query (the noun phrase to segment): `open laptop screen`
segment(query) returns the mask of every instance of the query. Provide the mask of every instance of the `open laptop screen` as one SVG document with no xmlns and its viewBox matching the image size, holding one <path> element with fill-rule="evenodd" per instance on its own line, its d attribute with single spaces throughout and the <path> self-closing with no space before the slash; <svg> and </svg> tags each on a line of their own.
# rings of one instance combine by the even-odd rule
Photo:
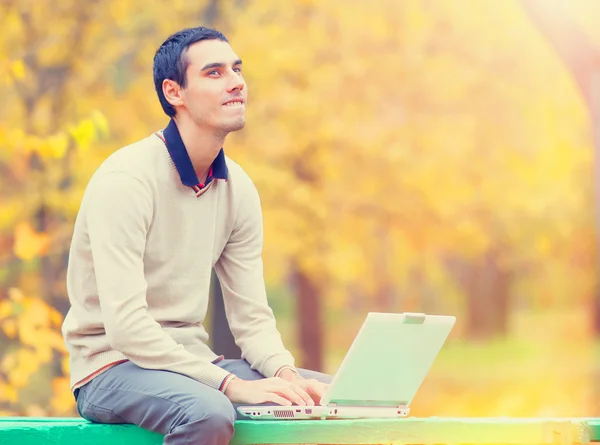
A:
<svg viewBox="0 0 600 445">
<path fill-rule="evenodd" d="M 411 402 L 453 327 L 456 319 L 454 316 L 430 315 L 405 313 L 397 314 L 369 313 L 338 370 L 328 391 L 320 402 L 324 405 L 332 402 L 339 405 L 370 406 L 392 406 L 407 405 Z"/>
</svg>

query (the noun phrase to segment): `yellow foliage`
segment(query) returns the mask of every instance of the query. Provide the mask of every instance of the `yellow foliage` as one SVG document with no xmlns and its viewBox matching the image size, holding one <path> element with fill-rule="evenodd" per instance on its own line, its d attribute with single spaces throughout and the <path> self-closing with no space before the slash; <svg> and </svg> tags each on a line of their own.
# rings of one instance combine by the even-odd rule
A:
<svg viewBox="0 0 600 445">
<path fill-rule="evenodd" d="M 0 402 L 17 402 L 17 390 L 27 386 L 32 376 L 39 371 L 40 367 L 53 359 L 55 350 L 66 355 L 66 348 L 60 332 L 60 322 L 62 318 L 55 309 L 49 307 L 42 299 L 26 296 L 19 288 L 9 288 L 9 299 L 0 301 L 0 309 L 3 315 L 0 319 L 0 327 L 9 338 L 19 338 L 19 348 L 5 354 L 0 363 L 0 390 L 3 374 L 6 378 L 4 385 L 11 390 L 0 392 Z"/>
<path fill-rule="evenodd" d="M 51 329 L 44 329 L 40 330 L 40 334 L 44 336 L 44 340 L 38 344 L 41 346 L 44 346 L 48 348 L 48 350 L 53 350 L 57 351 L 61 353 L 67 353 L 65 343 L 59 330 Z"/>
<path fill-rule="evenodd" d="M 10 319 L 3 322 L 1 327 L 6 336 L 10 338 L 11 339 L 15 339 L 17 335 L 17 324 L 16 320 Z"/>
<path fill-rule="evenodd" d="M 37 232 L 33 229 L 29 223 L 25 222 L 21 222 L 16 225 L 14 235 L 15 240 L 13 250 L 16 256 L 26 261 L 28 261 L 43 254 L 49 246 L 50 242 L 49 234 Z"/>
<path fill-rule="evenodd" d="M 69 138 L 67 134 L 63 132 L 56 134 L 51 136 L 47 138 L 40 144 L 39 153 L 44 157 L 51 158 L 55 158 L 59 159 L 65 156 L 68 146 L 69 142 Z"/>
<path fill-rule="evenodd" d="M 64 375 L 69 375 L 70 369 L 70 362 L 68 356 L 67 357 L 66 355 L 62 357 L 61 362 L 61 369 Z"/>
<path fill-rule="evenodd" d="M 5 401 L 11 402 L 15 403 L 18 399 L 18 393 L 15 387 L 12 386 L 7 384 L 1 377 L 0 380 L 0 394 Z"/>
<path fill-rule="evenodd" d="M 52 380 L 52 390 L 53 394 L 52 401 L 52 408 L 59 414 L 68 414 L 73 410 L 75 403 L 70 387 L 69 377 L 58 377 Z"/>
<path fill-rule="evenodd" d="M 8 290 L 9 299 L 16 303 L 23 303 L 25 300 L 25 296 L 21 289 L 13 287 Z"/>
<path fill-rule="evenodd" d="M 15 60 L 11 65 L 10 70 L 15 79 L 20 80 L 22 80 L 25 76 L 26 70 L 24 62 L 21 60 Z"/>
<path fill-rule="evenodd" d="M 55 327 L 59 328 L 62 326 L 63 318 L 62 314 L 60 312 L 53 308 L 49 308 L 49 316 L 51 324 Z"/>
<path fill-rule="evenodd" d="M 90 118 L 94 124 L 98 137 L 102 138 L 106 138 L 110 135 L 109 130 L 109 124 L 107 119 L 105 115 L 98 110 L 94 110 L 91 114 Z"/>
<path fill-rule="evenodd" d="M 17 361 L 17 357 L 15 353 L 11 353 L 5 355 L 0 363 L 0 370 L 1 370 L 5 373 L 16 366 Z"/>
<path fill-rule="evenodd" d="M 37 417 L 39 418 L 48 417 L 49 413 L 48 414 L 48 409 L 37 404 L 33 403 L 26 406 L 25 415 L 27 417 Z"/>
<path fill-rule="evenodd" d="M 76 126 L 70 127 L 69 131 L 72 137 L 74 138 L 78 145 L 78 147 L 82 152 L 86 152 L 89 148 L 92 142 L 95 138 L 96 132 L 94 122 L 90 119 L 85 119 Z"/>
<path fill-rule="evenodd" d="M 228 138 L 226 151 L 250 173 L 260 189 L 265 221 L 265 271 L 269 286 L 285 286 L 291 267 L 299 267 L 320 287 L 321 297 L 332 310 L 344 309 L 352 288 L 366 308 L 375 308 L 382 286 L 392 290 L 394 308 L 423 303 L 411 272 L 417 270 L 443 309 L 460 309 L 465 301 L 459 283 L 443 263 L 447 256 L 477 260 L 493 249 L 501 250 L 500 261 L 517 277 L 512 285 L 534 305 L 543 294 L 562 304 L 587 298 L 595 278 L 595 265 L 588 253 L 591 240 L 591 146 L 580 136 L 589 130 L 585 112 L 570 80 L 524 18 L 515 2 L 475 1 L 467 14 L 463 2 L 377 0 L 341 8 L 338 0 L 303 0 L 287 4 L 274 0 L 221 3 L 217 25 L 223 25 L 235 49 L 243 59 L 250 92 L 247 129 Z M 62 315 L 43 300 L 64 293 L 64 264 L 61 264 L 84 187 L 93 171 L 112 151 L 166 124 L 153 90 L 150 67 L 155 48 L 167 34 L 204 16 L 207 2 L 174 1 L 168 9 L 126 0 L 109 0 L 87 20 L 80 20 L 85 4 L 69 1 L 30 9 L 27 2 L 0 8 L 3 24 L 0 51 L 7 75 L 0 77 L 0 168 L 0 273 L 10 278 L 10 300 L 0 301 L 0 328 L 8 338 L 12 353 L 4 353 L 1 367 L 13 392 L 0 395 L 23 413 L 66 412 L 72 410 L 66 353 L 60 334 Z M 32 374 L 51 359 L 59 351 L 62 374 L 52 375 L 52 401 L 39 401 L 27 411 L 14 397 Z M 591 35 L 598 37 L 594 16 L 578 12 Z M 4 264 L 18 264 L 25 261 L 24 270 L 5 274 Z M 585 10 L 600 11 L 594 0 L 584 0 Z M 23 23 L 22 8 L 28 8 L 29 23 Z M 39 98 L 21 92 L 40 91 Z M 508 410 L 514 401 L 502 399 Z"/>
<path fill-rule="evenodd" d="M 17 328 L 19 335 L 19 339 L 22 344 L 29 346 L 34 346 L 38 340 L 37 336 L 38 332 L 35 326 L 27 319 L 27 315 L 17 318 Z M 29 314 L 26 311 L 25 314 Z"/>
<path fill-rule="evenodd" d="M 23 201 L 20 199 L 14 199 L 8 200 L 8 199 L 2 202 L 2 210 L 0 213 L 0 231 L 5 232 L 8 228 L 12 229 L 15 221 L 22 213 L 24 205 Z M 0 252 L 0 256 L 4 253 Z"/>
<path fill-rule="evenodd" d="M 40 363 L 38 356 L 33 351 L 23 348 L 14 353 L 16 357 L 15 365 L 8 369 L 7 373 L 8 383 L 18 389 L 26 386 L 31 376 L 39 369 Z"/>
<path fill-rule="evenodd" d="M 1 301 L 0 302 L 0 321 L 5 318 L 6 318 L 11 314 L 12 310 L 12 303 L 8 300 L 3 300 Z"/>
</svg>

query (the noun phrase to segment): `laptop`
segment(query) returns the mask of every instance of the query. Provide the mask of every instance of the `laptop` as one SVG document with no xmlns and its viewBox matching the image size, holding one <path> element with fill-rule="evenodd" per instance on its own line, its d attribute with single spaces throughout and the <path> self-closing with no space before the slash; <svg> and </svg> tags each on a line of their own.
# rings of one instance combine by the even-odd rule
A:
<svg viewBox="0 0 600 445">
<path fill-rule="evenodd" d="M 344 418 L 386 418 L 405 417 L 409 415 L 411 403 L 457 320 L 454 316 L 434 315 L 419 313 L 383 313 L 369 312 L 326 392 L 317 406 L 289 406 L 271 405 L 241 406 L 237 408 L 242 416 L 257 420 L 275 420 Z"/>
</svg>

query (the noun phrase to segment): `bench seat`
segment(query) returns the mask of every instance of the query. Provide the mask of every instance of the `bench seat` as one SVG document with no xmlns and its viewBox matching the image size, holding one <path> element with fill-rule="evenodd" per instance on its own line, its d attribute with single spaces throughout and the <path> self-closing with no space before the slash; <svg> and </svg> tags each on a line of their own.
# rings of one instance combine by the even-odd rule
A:
<svg viewBox="0 0 600 445">
<path fill-rule="evenodd" d="M 493 444 L 536 445 L 549 444 L 556 445 L 583 444 L 596 440 L 600 441 L 600 419 L 542 418 L 409 418 L 402 419 L 261 421 L 243 420 L 236 422 L 236 432 L 231 445 L 260 444 L 455 444 Z M 149 432 L 132 425 L 105 425 L 95 424 L 79 418 L 9 418 L 0 418 L 0 445 L 161 445 L 162 435 Z"/>
</svg>

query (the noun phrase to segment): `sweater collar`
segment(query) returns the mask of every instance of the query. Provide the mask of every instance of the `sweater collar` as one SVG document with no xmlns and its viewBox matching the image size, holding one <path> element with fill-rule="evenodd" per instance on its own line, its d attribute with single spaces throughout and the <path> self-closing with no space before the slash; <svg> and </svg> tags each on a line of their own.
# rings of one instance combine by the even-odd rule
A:
<svg viewBox="0 0 600 445">
<path fill-rule="evenodd" d="M 186 148 L 176 125 L 175 121 L 172 118 L 163 132 L 164 142 L 178 172 L 182 183 L 187 186 L 192 187 L 203 187 L 215 179 L 228 180 L 228 169 L 223 148 L 222 147 L 212 164 L 207 179 L 206 184 L 201 184 L 196 173 Z"/>
</svg>

